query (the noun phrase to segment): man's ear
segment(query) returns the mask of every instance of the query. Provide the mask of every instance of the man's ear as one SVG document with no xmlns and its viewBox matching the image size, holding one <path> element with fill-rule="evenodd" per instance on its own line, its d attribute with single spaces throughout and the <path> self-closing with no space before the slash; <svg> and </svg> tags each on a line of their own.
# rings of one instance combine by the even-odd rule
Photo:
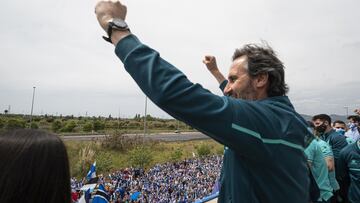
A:
<svg viewBox="0 0 360 203">
<path fill-rule="evenodd" d="M 269 76 L 268 73 L 260 73 L 260 74 L 256 76 L 255 81 L 255 86 L 258 88 L 262 88 L 268 85 Z"/>
</svg>

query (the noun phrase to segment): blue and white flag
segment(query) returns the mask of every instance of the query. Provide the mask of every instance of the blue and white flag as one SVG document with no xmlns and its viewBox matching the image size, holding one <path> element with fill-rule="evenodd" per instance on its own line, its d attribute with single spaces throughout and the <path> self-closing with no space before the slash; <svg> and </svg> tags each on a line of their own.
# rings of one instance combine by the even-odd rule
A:
<svg viewBox="0 0 360 203">
<path fill-rule="evenodd" d="M 130 200 L 132 200 L 137 201 L 137 200 L 139 197 L 141 193 L 142 192 L 136 191 L 138 192 L 135 192 L 131 195 Z"/>
<path fill-rule="evenodd" d="M 109 203 L 110 198 L 108 193 L 106 191 L 103 185 L 101 184 L 100 184 L 94 196 L 93 197 L 92 203 Z"/>
<path fill-rule="evenodd" d="M 94 179 L 96 176 L 96 160 L 91 166 L 89 172 L 87 174 L 86 178 L 89 182 L 93 177 Z"/>
</svg>

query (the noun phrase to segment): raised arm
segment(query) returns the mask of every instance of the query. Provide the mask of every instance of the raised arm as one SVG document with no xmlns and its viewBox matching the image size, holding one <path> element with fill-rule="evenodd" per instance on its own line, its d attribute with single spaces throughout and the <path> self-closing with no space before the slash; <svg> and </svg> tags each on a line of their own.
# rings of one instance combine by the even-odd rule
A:
<svg viewBox="0 0 360 203">
<path fill-rule="evenodd" d="M 136 36 L 127 31 L 114 32 L 111 37 L 112 43 L 116 45 L 115 51 L 127 71 L 145 94 L 159 107 L 173 117 L 186 123 L 242 155 L 259 161 L 266 157 L 271 156 L 268 146 L 262 141 L 261 136 L 258 132 L 252 131 L 257 129 L 255 123 L 262 119 L 267 109 L 260 107 L 257 103 L 244 100 L 218 96 L 203 88 L 201 85 L 190 82 L 182 72 L 168 62 L 161 58 L 158 52 L 141 43 Z M 121 4 L 109 1 L 105 1 L 96 6 L 96 15 L 106 13 L 102 16 L 107 16 L 107 14 L 116 13 L 123 8 Z M 97 16 L 101 26 L 106 30 L 104 21 L 104 17 Z M 116 7 L 112 6 L 116 3 Z"/>
<path fill-rule="evenodd" d="M 210 55 L 206 55 L 203 60 L 203 62 L 206 66 L 209 71 L 215 78 L 218 81 L 219 85 L 223 83 L 226 80 L 224 76 L 220 71 L 218 68 L 215 57 Z"/>
</svg>

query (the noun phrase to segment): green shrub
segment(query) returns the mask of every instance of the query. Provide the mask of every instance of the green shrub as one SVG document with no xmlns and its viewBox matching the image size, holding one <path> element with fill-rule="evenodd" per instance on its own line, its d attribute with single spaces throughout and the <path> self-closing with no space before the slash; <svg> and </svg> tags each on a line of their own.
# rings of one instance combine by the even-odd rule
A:
<svg viewBox="0 0 360 203">
<path fill-rule="evenodd" d="M 96 154 L 95 153 L 95 158 L 96 162 L 97 172 L 102 173 L 106 173 L 113 169 L 113 165 L 110 153 L 105 151 L 101 151 Z"/>
<path fill-rule="evenodd" d="M 164 125 L 164 123 L 159 121 L 152 121 L 150 122 L 149 123 L 149 128 L 156 128 L 154 129 L 159 128 L 163 128 L 167 125 Z"/>
<path fill-rule="evenodd" d="M 211 149 L 210 146 L 203 143 L 201 145 L 197 147 L 197 154 L 201 157 L 209 155 L 211 153 Z"/>
<path fill-rule="evenodd" d="M 35 117 L 34 116 L 33 121 L 38 122 L 41 120 L 41 117 Z"/>
<path fill-rule="evenodd" d="M 183 153 L 181 149 L 179 148 L 175 149 L 175 150 L 171 152 L 170 156 L 170 160 L 174 162 L 181 160 Z"/>
<path fill-rule="evenodd" d="M 176 126 L 173 124 L 168 124 L 167 127 L 168 129 L 172 130 L 176 129 Z"/>
<path fill-rule="evenodd" d="M 8 120 L 6 125 L 6 129 L 18 129 L 25 128 L 25 121 L 17 119 L 11 118 L 13 119 L 10 119 Z"/>
<path fill-rule="evenodd" d="M 4 128 L 6 124 L 5 120 L 0 118 L 0 128 Z"/>
<path fill-rule="evenodd" d="M 76 122 L 72 120 L 67 122 L 66 122 L 65 126 L 60 130 L 63 132 L 74 132 L 74 130 L 76 126 Z"/>
<path fill-rule="evenodd" d="M 143 145 L 138 145 L 140 146 L 137 146 L 129 152 L 129 162 L 133 167 L 144 168 L 148 166 L 150 166 L 149 165 L 153 159 L 153 155 L 151 149 Z"/>
<path fill-rule="evenodd" d="M 52 123 L 55 119 L 52 117 L 46 117 L 46 122 Z"/>
<path fill-rule="evenodd" d="M 142 138 L 138 136 L 126 136 L 120 133 L 115 133 L 113 134 L 108 136 L 104 139 L 101 141 L 101 145 L 104 149 L 108 149 L 120 151 L 127 151 L 133 149 L 135 146 L 143 144 L 143 142 L 144 142 Z"/>
<path fill-rule="evenodd" d="M 39 127 L 37 123 L 36 122 L 32 122 L 30 128 L 33 129 L 38 129 Z"/>
<path fill-rule="evenodd" d="M 86 122 L 83 126 L 83 131 L 85 132 L 89 132 L 93 130 L 93 126 L 92 123 L 88 122 Z"/>
<path fill-rule="evenodd" d="M 97 120 L 96 119 L 93 123 L 93 128 L 95 131 L 104 130 L 105 128 L 105 123 L 101 121 Z"/>
<path fill-rule="evenodd" d="M 52 124 L 52 129 L 54 132 L 58 132 L 62 127 L 62 122 L 59 120 L 55 120 Z"/>
<path fill-rule="evenodd" d="M 140 121 L 130 121 L 127 123 L 127 127 L 132 128 L 137 128 L 141 127 L 141 125 Z"/>
</svg>

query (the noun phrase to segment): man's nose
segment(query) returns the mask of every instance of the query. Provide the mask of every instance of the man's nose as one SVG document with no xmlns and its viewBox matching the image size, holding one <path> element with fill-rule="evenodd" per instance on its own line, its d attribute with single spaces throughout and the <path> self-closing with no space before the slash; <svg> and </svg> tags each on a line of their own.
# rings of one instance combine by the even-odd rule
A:
<svg viewBox="0 0 360 203">
<path fill-rule="evenodd" d="M 224 89 L 224 95 L 229 96 L 231 95 L 232 89 L 230 85 L 226 85 L 226 87 Z"/>
</svg>

